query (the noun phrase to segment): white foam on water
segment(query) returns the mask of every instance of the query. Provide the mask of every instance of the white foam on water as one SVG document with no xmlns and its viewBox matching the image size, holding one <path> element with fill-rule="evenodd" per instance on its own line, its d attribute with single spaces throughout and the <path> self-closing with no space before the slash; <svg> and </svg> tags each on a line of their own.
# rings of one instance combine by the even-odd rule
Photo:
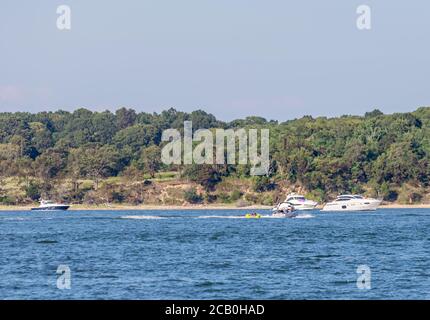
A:
<svg viewBox="0 0 430 320">
<path fill-rule="evenodd" d="M 285 219 L 285 217 L 279 216 L 266 215 L 262 215 L 261 218 L 276 219 Z"/>
<path fill-rule="evenodd" d="M 315 216 L 311 214 L 300 214 L 294 218 L 299 219 L 307 219 L 314 218 Z"/>
<path fill-rule="evenodd" d="M 123 219 L 127 219 L 144 220 L 155 220 L 166 219 L 168 218 L 157 216 L 148 216 L 140 215 L 137 215 L 133 216 L 122 216 L 119 218 Z"/>
<path fill-rule="evenodd" d="M 12 217 L 8 218 L 2 218 L 2 220 L 13 221 L 22 221 L 29 220 L 29 218 L 15 217 Z"/>
<path fill-rule="evenodd" d="M 246 219 L 246 217 L 244 216 L 223 216 L 212 215 L 208 216 L 199 216 L 195 218 L 202 219 Z M 262 219 L 289 219 L 287 218 L 282 216 L 262 215 L 259 217 Z M 292 218 L 303 219 L 308 219 L 313 218 L 316 216 L 309 214 L 300 214 L 297 216 Z M 253 218 L 248 218 L 251 219 Z"/>
<path fill-rule="evenodd" d="M 209 216 L 199 216 L 195 218 L 202 219 L 243 219 L 246 217 L 244 216 L 220 216 L 213 215 Z"/>
</svg>

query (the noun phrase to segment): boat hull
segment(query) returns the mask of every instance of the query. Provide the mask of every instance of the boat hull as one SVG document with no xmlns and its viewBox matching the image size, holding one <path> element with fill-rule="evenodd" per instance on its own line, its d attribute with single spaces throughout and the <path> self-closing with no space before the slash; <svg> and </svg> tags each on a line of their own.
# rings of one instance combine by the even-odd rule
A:
<svg viewBox="0 0 430 320">
<path fill-rule="evenodd" d="M 31 211 L 65 211 L 69 209 L 70 207 L 71 206 L 63 205 L 61 206 L 44 207 L 40 207 L 32 208 Z"/>
<path fill-rule="evenodd" d="M 291 218 L 289 219 L 297 217 L 297 214 L 296 213 L 280 214 L 275 213 L 271 215 L 273 216 L 271 217 L 276 218 Z"/>
<path fill-rule="evenodd" d="M 297 213 L 274 213 L 273 212 L 272 217 L 281 218 L 293 218 L 297 217 Z"/>
<path fill-rule="evenodd" d="M 345 212 L 366 211 L 376 211 L 381 203 L 383 201 L 377 200 L 373 200 L 371 201 L 367 201 L 364 203 L 359 202 L 355 203 L 351 203 L 345 202 L 346 203 L 338 202 L 330 203 L 326 204 L 322 210 L 324 212 Z"/>
</svg>

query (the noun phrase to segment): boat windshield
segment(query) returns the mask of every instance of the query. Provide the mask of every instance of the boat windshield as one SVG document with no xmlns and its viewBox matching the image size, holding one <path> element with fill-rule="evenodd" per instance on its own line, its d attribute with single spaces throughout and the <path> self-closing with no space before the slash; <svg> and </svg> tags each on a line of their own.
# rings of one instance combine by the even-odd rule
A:
<svg viewBox="0 0 430 320">
<path fill-rule="evenodd" d="M 287 201 L 297 200 L 300 201 L 305 201 L 305 197 L 301 196 L 291 196 L 293 197 L 288 197 Z"/>
<path fill-rule="evenodd" d="M 345 201 L 349 200 L 354 199 L 354 196 L 350 195 L 340 195 L 342 196 L 338 196 L 336 200 L 337 201 Z"/>
</svg>

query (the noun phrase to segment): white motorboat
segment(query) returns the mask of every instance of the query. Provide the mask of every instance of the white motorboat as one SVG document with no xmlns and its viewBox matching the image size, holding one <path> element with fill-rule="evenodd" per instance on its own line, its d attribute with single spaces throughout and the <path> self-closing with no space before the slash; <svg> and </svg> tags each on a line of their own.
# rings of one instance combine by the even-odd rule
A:
<svg viewBox="0 0 430 320">
<path fill-rule="evenodd" d="M 272 217 L 281 218 L 293 218 L 297 217 L 298 214 L 296 212 L 292 211 L 288 212 L 284 211 L 278 211 L 273 213 L 272 212 Z"/>
<path fill-rule="evenodd" d="M 69 205 L 56 203 L 52 201 L 48 200 L 42 200 L 40 201 L 40 205 L 39 207 L 35 207 L 30 210 L 35 211 L 65 211 L 69 209 L 70 207 Z"/>
<path fill-rule="evenodd" d="M 272 217 L 285 218 L 292 218 L 297 216 L 296 210 L 294 206 L 289 203 L 285 202 L 280 204 L 273 210 Z"/>
<path fill-rule="evenodd" d="M 288 207 L 288 205 L 292 205 L 295 209 L 300 211 L 307 210 L 313 210 L 318 204 L 317 202 L 310 200 L 306 199 L 303 195 L 292 193 L 287 196 L 287 197 L 285 201 L 279 204 L 274 208 L 273 207 L 273 211 L 282 210 L 283 207 Z"/>
<path fill-rule="evenodd" d="M 328 203 L 323 207 L 322 211 L 373 211 L 378 208 L 382 201 L 381 199 L 366 198 L 360 195 L 340 195 L 333 201 Z"/>
</svg>

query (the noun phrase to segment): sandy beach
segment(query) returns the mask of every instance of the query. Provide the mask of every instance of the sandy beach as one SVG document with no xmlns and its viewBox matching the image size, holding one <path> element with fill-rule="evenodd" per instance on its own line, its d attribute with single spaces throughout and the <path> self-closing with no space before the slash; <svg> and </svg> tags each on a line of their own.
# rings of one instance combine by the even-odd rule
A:
<svg viewBox="0 0 430 320">
<path fill-rule="evenodd" d="M 97 206 L 81 205 L 72 205 L 69 211 L 87 210 L 91 211 L 110 210 L 124 211 L 137 210 L 205 210 L 203 209 L 212 210 L 270 210 L 272 206 L 257 205 L 244 207 L 239 207 L 232 205 L 213 204 L 215 205 L 189 205 L 183 206 L 161 205 L 142 205 L 138 206 L 126 205 L 101 205 Z M 380 206 L 381 209 L 430 209 L 430 204 L 418 204 L 414 205 L 394 204 L 385 204 Z M 0 206 L 0 211 L 26 211 L 31 210 L 32 206 Z M 322 209 L 322 206 L 318 206 L 317 209 Z"/>
</svg>

